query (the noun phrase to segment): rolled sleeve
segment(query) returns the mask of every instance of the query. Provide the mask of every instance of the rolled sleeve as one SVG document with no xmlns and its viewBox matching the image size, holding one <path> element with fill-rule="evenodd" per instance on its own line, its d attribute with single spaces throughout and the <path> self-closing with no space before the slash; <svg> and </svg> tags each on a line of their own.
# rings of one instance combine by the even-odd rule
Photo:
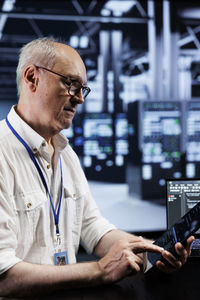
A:
<svg viewBox="0 0 200 300">
<path fill-rule="evenodd" d="M 21 262 L 21 259 L 17 258 L 15 255 L 15 251 L 13 249 L 9 249 L 3 250 L 1 248 L 0 253 L 0 275 L 7 271 L 8 270 L 16 264 L 16 263 Z"/>
<path fill-rule="evenodd" d="M 12 211 L 12 206 L 9 200 L 9 195 L 3 192 L 0 183 L 0 239 L 0 274 L 2 274 L 17 263 L 21 261 L 21 259 L 17 257 L 16 258 L 17 236 L 17 230 L 16 217 L 13 210 Z"/>
<path fill-rule="evenodd" d="M 92 253 L 95 247 L 101 238 L 108 232 L 116 228 L 116 227 L 103 217 L 100 212 L 96 205 L 96 204 L 92 197 L 90 193 L 88 192 L 85 199 L 85 205 L 83 215 L 83 219 L 81 237 L 81 242 L 88 253 Z"/>
</svg>

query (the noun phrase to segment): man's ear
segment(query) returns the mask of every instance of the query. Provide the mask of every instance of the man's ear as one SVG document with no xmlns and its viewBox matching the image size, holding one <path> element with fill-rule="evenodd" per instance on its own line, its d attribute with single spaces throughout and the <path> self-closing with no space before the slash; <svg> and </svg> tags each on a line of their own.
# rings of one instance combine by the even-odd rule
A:
<svg viewBox="0 0 200 300">
<path fill-rule="evenodd" d="M 26 84 L 32 92 L 35 92 L 38 85 L 39 78 L 38 77 L 37 73 L 37 69 L 34 65 L 30 65 L 28 66 L 27 66 L 24 72 L 24 79 Z"/>
</svg>

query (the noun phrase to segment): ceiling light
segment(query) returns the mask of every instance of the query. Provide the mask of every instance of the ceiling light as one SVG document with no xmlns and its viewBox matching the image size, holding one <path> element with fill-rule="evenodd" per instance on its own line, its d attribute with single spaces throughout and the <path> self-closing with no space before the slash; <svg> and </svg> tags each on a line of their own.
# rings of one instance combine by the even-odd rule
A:
<svg viewBox="0 0 200 300">
<path fill-rule="evenodd" d="M 126 13 L 131 10 L 131 9 L 136 3 L 136 1 L 134 0 L 126 0 L 122 1 L 118 0 L 111 0 L 106 3 L 101 11 L 101 13 L 102 15 L 102 11 L 106 10 L 108 11 L 112 11 L 114 16 L 118 17 L 125 13 Z"/>
<path fill-rule="evenodd" d="M 78 48 L 79 46 L 79 37 L 75 35 L 72 35 L 70 38 L 70 43 L 69 41 L 70 46 L 74 48 Z"/>
<path fill-rule="evenodd" d="M 7 12 L 9 12 L 13 10 L 15 2 L 15 0 L 5 0 L 2 7 L 2 11 Z"/>
</svg>

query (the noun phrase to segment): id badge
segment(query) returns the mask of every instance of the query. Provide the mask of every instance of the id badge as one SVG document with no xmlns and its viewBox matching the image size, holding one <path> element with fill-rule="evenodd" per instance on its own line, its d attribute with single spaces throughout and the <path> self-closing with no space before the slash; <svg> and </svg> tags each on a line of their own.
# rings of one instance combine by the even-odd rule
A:
<svg viewBox="0 0 200 300">
<path fill-rule="evenodd" d="M 64 252 L 56 252 L 54 255 L 54 264 L 59 266 L 68 264 L 68 258 L 67 251 L 62 251 Z"/>
</svg>

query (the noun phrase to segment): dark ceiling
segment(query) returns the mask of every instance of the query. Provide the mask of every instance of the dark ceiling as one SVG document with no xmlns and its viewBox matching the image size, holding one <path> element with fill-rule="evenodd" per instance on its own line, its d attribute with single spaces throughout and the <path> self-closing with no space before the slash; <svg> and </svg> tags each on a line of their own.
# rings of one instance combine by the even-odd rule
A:
<svg viewBox="0 0 200 300">
<path fill-rule="evenodd" d="M 137 5 L 134 5 L 128 12 L 124 12 L 120 18 L 122 22 L 119 26 L 119 17 L 115 17 L 112 10 L 110 16 L 102 16 L 101 13 L 102 10 L 110 0 L 93 0 L 87 1 L 83 0 L 59 1 L 40 0 L 36 1 L 22 0 L 1 0 L 0 3 L 0 100 L 16 100 L 15 71 L 17 65 L 19 49 L 24 44 L 38 37 L 49 36 L 60 37 L 68 43 L 71 36 L 75 34 L 79 36 L 86 34 L 91 39 L 87 49 L 79 49 L 83 56 L 91 55 L 95 56 L 98 52 L 98 41 L 99 30 L 119 29 L 123 30 L 124 38 L 129 40 L 129 36 L 134 36 L 134 48 L 147 50 L 148 46 L 147 29 L 147 23 L 148 19 L 147 12 L 147 1 L 136 1 Z M 194 7 L 194 3 L 190 1 L 176 1 L 176 10 L 181 12 Z M 5 2 L 11 5 L 5 11 Z M 184 17 L 185 21 L 188 18 Z"/>
</svg>

